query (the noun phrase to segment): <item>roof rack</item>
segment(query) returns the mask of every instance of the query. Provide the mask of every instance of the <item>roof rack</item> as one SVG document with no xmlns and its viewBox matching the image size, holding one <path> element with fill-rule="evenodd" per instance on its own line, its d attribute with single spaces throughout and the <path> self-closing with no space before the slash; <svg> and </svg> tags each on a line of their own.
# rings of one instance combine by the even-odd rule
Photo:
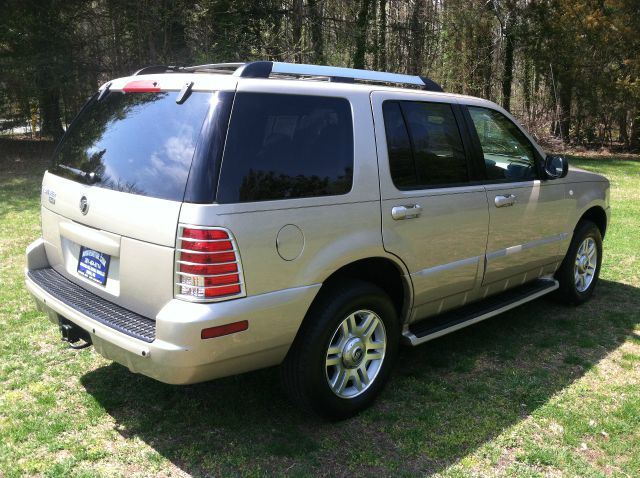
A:
<svg viewBox="0 0 640 478">
<path fill-rule="evenodd" d="M 212 71 L 228 73 L 232 73 L 246 64 L 242 62 L 235 63 L 223 63 L 207 64 L 184 67 L 180 70 L 186 72 L 208 71 Z"/>
<path fill-rule="evenodd" d="M 245 63 L 224 63 L 208 64 L 184 67 L 156 65 L 143 68 L 133 75 L 173 72 L 196 72 L 201 71 L 232 74 L 237 77 L 248 78 L 268 78 L 272 76 L 285 76 L 316 79 L 325 78 L 332 82 L 347 82 L 351 83 L 356 81 L 417 86 L 424 90 L 442 92 L 443 90 L 439 84 L 426 77 L 349 68 L 304 64 L 300 64 L 266 61 L 256 61 Z"/>
<path fill-rule="evenodd" d="M 178 72 L 182 67 L 178 66 L 168 65 L 151 65 L 142 68 L 134 72 L 132 76 L 147 74 L 152 74 L 174 72 Z"/>
</svg>

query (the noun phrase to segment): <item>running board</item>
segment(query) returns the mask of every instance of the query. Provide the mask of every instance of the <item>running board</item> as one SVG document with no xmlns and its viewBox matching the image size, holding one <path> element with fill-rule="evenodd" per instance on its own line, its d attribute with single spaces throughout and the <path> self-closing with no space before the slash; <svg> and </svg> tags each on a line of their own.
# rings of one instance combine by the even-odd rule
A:
<svg viewBox="0 0 640 478">
<path fill-rule="evenodd" d="M 559 285 L 555 279 L 539 279 L 488 298 L 422 321 L 410 325 L 403 334 L 405 341 L 415 346 L 500 314 L 558 289 Z"/>
</svg>

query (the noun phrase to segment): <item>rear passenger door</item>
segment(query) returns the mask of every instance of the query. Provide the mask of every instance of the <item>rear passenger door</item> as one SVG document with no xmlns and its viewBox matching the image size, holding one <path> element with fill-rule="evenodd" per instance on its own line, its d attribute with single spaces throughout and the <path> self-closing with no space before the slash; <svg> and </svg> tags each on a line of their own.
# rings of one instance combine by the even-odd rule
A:
<svg viewBox="0 0 640 478">
<path fill-rule="evenodd" d="M 473 163 L 468 156 L 471 148 L 464 130 L 464 122 L 457 105 L 448 98 L 427 97 L 421 94 L 398 94 L 375 91 L 372 96 L 376 133 L 381 194 L 382 234 L 385 249 L 401 258 L 409 269 L 414 288 L 415 317 L 425 316 L 462 304 L 466 299 L 466 294 L 476 286 L 482 276 L 489 218 L 486 195 L 482 185 L 473 183 L 478 178 Z"/>
</svg>

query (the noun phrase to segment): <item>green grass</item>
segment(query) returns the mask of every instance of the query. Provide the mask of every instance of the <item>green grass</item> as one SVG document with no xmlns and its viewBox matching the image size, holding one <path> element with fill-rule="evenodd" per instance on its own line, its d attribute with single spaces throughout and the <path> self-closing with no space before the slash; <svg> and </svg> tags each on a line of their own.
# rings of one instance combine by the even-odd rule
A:
<svg viewBox="0 0 640 478">
<path fill-rule="evenodd" d="M 228 476 L 316 475 L 395 476 L 432 475 L 449 477 L 490 476 L 540 477 L 545 476 L 640 476 L 640 202 L 640 161 L 610 157 L 572 157 L 572 163 L 607 175 L 612 181 L 613 220 L 606 237 L 602 279 L 593 301 L 577 309 L 563 307 L 544 299 L 418 348 L 403 350 L 390 385 L 371 409 L 349 421 L 331 424 L 303 415 L 289 405 L 279 387 L 277 370 L 270 369 L 189 387 L 167 386 L 132 373 L 89 350 L 71 351 L 59 341 L 57 329 L 36 311 L 23 285 L 22 271 L 25 246 L 39 235 L 38 204 L 40 181 L 45 162 L 38 159 L 47 148 L 33 146 L 32 152 L 2 142 L 0 166 L 0 476 Z"/>
</svg>

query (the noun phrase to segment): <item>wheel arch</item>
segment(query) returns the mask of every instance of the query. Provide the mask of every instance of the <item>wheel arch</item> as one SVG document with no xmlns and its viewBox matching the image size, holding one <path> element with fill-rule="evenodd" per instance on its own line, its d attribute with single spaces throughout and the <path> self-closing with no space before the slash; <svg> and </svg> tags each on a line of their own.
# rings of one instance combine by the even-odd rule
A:
<svg viewBox="0 0 640 478">
<path fill-rule="evenodd" d="M 581 221 L 587 220 L 593 222 L 599 229 L 603 239 L 604 239 L 607 228 L 607 215 L 604 209 L 600 206 L 595 205 L 591 207 L 584 212 L 580 217 L 576 225 L 576 229 Z"/>
<path fill-rule="evenodd" d="M 410 313 L 413 296 L 413 288 L 410 278 L 403 265 L 387 257 L 375 256 L 356 260 L 341 266 L 325 278 L 313 302 L 322 296 L 323 292 L 337 282 L 344 282 L 350 280 L 359 280 L 369 282 L 379 287 L 388 294 L 396 310 L 401 326 L 405 323 Z"/>
</svg>

